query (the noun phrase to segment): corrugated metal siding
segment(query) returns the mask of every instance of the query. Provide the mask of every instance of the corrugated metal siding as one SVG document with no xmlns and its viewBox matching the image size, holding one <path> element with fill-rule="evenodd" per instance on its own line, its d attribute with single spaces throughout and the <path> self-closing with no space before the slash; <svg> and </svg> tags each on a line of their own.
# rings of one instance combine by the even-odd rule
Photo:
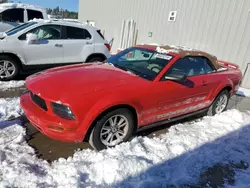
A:
<svg viewBox="0 0 250 188">
<path fill-rule="evenodd" d="M 243 73 L 244 78 L 242 82 L 242 85 L 245 86 L 246 86 L 246 87 L 246 88 L 250 89 L 250 87 L 248 87 L 247 86 L 249 86 L 250 80 L 250 63 L 248 63 L 246 69 Z"/>
<path fill-rule="evenodd" d="M 238 64 L 243 71 L 246 67 L 246 64 L 250 62 L 250 0 L 90 0 L 79 0 L 79 19 L 82 21 L 91 20 L 95 21 L 97 27 L 105 31 L 105 37 L 109 40 L 115 38 L 113 50 L 116 50 L 119 46 L 120 35 L 122 23 L 122 20 L 131 19 L 135 20 L 137 24 L 138 34 L 137 43 L 162 43 L 188 46 L 209 52 L 215 55 L 220 59 L 232 62 Z M 169 11 L 178 11 L 176 22 L 168 22 Z M 152 38 L 148 37 L 149 30 L 153 32 Z M 245 87 L 250 87 L 250 82 L 244 82 Z M 249 80 L 250 75 L 246 75 L 246 79 Z"/>
</svg>

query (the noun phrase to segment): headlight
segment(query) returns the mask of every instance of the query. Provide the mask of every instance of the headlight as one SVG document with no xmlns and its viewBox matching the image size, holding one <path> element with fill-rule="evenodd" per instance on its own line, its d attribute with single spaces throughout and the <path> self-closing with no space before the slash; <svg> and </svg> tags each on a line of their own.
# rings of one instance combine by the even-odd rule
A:
<svg viewBox="0 0 250 188">
<path fill-rule="evenodd" d="M 52 109 L 55 114 L 60 117 L 64 119 L 71 120 L 75 120 L 75 117 L 73 113 L 70 108 L 64 105 L 56 103 L 51 103 Z"/>
</svg>

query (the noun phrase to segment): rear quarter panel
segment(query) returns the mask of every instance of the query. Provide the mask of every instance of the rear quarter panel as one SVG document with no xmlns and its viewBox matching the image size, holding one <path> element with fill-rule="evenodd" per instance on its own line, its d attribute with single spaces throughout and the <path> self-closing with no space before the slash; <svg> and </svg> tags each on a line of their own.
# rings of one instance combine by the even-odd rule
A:
<svg viewBox="0 0 250 188">
<path fill-rule="evenodd" d="M 224 88 L 229 87 L 231 88 L 230 96 L 234 95 L 238 89 L 241 81 L 242 77 L 241 71 L 238 69 L 229 68 L 228 70 L 214 73 L 212 78 L 218 81 L 218 85 L 217 85 L 212 93 L 212 98 L 214 99 Z"/>
</svg>

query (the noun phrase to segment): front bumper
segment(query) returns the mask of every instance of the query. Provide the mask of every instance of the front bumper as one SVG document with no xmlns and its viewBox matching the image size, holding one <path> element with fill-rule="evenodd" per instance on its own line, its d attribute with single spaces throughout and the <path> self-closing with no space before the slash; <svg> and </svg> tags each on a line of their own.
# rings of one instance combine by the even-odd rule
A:
<svg viewBox="0 0 250 188">
<path fill-rule="evenodd" d="M 45 111 L 35 104 L 32 100 L 29 93 L 27 93 L 20 97 L 20 103 L 24 113 L 34 127 L 40 131 L 40 132 L 53 139 L 62 141 L 67 142 L 82 142 L 84 138 L 78 130 L 79 125 L 77 121 L 65 120 L 53 114 L 49 111 Z"/>
</svg>

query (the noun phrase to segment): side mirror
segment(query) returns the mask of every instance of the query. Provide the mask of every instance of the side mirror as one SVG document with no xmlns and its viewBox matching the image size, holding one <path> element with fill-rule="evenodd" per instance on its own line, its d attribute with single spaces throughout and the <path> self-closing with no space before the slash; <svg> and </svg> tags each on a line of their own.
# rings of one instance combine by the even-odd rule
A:
<svg viewBox="0 0 250 188">
<path fill-rule="evenodd" d="M 149 58 L 151 56 L 149 54 L 145 53 L 143 55 L 144 58 Z"/>
<path fill-rule="evenodd" d="M 5 32 L 0 32 L 0 39 L 3 39 L 7 36 Z"/>
<path fill-rule="evenodd" d="M 28 33 L 26 36 L 28 45 L 29 44 L 33 44 L 37 43 L 38 39 L 39 41 L 38 35 L 31 33 Z"/>
<path fill-rule="evenodd" d="M 166 77 L 165 75 L 165 80 L 180 81 L 186 81 L 187 79 L 187 75 L 184 73 L 178 72 L 174 72 L 170 74 L 169 73 Z"/>
</svg>

